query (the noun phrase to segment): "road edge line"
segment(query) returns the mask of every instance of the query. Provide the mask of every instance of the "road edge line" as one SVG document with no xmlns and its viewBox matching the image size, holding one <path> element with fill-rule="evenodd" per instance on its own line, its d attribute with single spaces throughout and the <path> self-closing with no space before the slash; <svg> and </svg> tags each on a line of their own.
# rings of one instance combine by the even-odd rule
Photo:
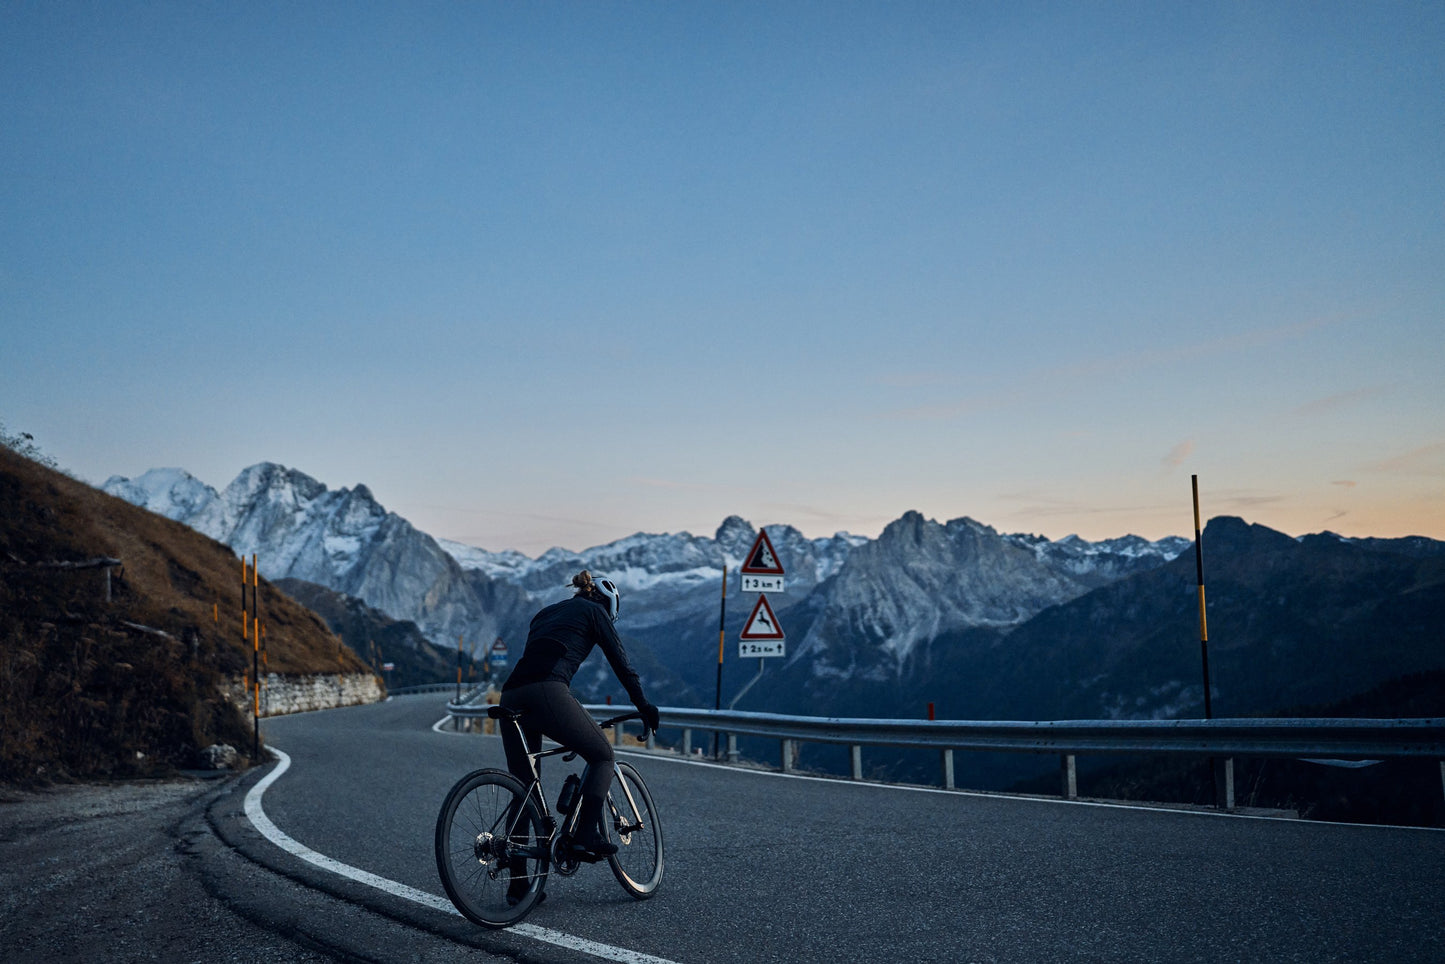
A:
<svg viewBox="0 0 1445 964">
<path fill-rule="evenodd" d="M 291 756 L 274 747 L 267 747 L 268 752 L 277 757 L 277 766 L 247 791 L 244 803 L 244 814 L 258 832 L 277 847 L 320 869 L 405 900 L 458 917 L 462 916 L 447 898 L 429 893 L 349 865 L 309 848 L 285 833 L 265 813 L 262 802 L 265 791 L 291 767 Z M 677 964 L 671 960 L 590 940 L 536 925 L 521 923 L 508 928 L 507 932 L 621 964 Z"/>
</svg>

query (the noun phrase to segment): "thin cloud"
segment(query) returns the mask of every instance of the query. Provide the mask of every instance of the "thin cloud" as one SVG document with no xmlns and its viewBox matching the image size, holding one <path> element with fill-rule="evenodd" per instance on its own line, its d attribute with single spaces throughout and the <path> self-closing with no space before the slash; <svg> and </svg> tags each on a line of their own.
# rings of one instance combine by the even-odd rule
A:
<svg viewBox="0 0 1445 964">
<path fill-rule="evenodd" d="M 1057 389 L 1067 382 L 1105 377 L 1118 378 L 1137 372 L 1183 362 L 1192 362 L 1224 354 L 1240 353 L 1303 337 L 1315 331 L 1345 321 L 1347 316 L 1332 316 L 1293 324 L 1245 332 L 1236 335 L 1169 348 L 1125 353 L 1053 368 L 1035 370 L 1012 382 L 1013 388 L 988 395 L 975 395 L 950 403 L 931 404 L 887 411 L 875 417 L 893 420 L 947 420 L 1007 406 L 1015 402 L 1038 397 L 1040 389 Z"/>
<path fill-rule="evenodd" d="M 1186 461 L 1195 450 L 1194 440 L 1190 439 L 1181 442 L 1174 446 L 1164 458 L 1163 463 L 1170 472 L 1176 469 Z"/>
<path fill-rule="evenodd" d="M 1072 500 L 1049 497 L 1027 492 L 1015 493 L 1000 493 L 996 498 L 1002 502 L 1020 504 L 1021 508 L 1007 514 L 1009 518 L 1045 517 L 1078 515 L 1083 516 L 1106 515 L 1147 512 L 1169 511 L 1177 507 L 1169 504 L 1140 505 L 1136 504 L 1112 505 L 1098 505 Z"/>
<path fill-rule="evenodd" d="M 1228 507 L 1236 509 L 1244 509 L 1273 504 L 1285 501 L 1286 497 L 1281 495 L 1262 495 L 1239 494 L 1223 496 L 1219 501 Z"/>
<path fill-rule="evenodd" d="M 1010 391 L 987 396 L 977 396 L 949 403 L 916 406 L 884 412 L 877 417 L 889 420 L 942 420 L 956 418 L 1005 407 L 1013 401 L 1027 397 L 1032 393 L 1025 391 Z"/>
<path fill-rule="evenodd" d="M 1357 482 L 1350 480 L 1337 480 L 1330 483 L 1333 485 L 1348 488 L 1356 487 Z"/>
<path fill-rule="evenodd" d="M 1126 353 L 1061 367 L 1042 373 L 1049 378 L 1115 376 L 1184 361 L 1195 361 L 1221 354 L 1237 353 L 1299 338 L 1343 320 L 1343 316 L 1324 318 L 1270 328 L 1244 332 L 1231 336 L 1174 347 Z"/>
<path fill-rule="evenodd" d="M 633 484 L 648 488 L 654 488 L 687 491 L 702 491 L 716 488 L 715 484 L 707 483 L 683 482 L 674 480 L 643 477 L 631 477 L 628 481 Z"/>
<path fill-rule="evenodd" d="M 829 527 L 836 531 L 875 530 L 894 520 L 880 516 L 867 516 L 842 513 L 812 505 L 788 503 L 765 503 L 768 509 L 786 519 L 791 520 L 787 523 L 799 528 L 800 523 L 811 529 L 815 527 Z"/>
<path fill-rule="evenodd" d="M 1312 401 L 1296 408 L 1293 413 L 1298 416 L 1311 417 L 1321 415 L 1351 406 L 1387 393 L 1388 389 L 1380 386 L 1375 386 L 1337 394 Z"/>
<path fill-rule="evenodd" d="M 1367 467 L 1373 471 L 1404 474 L 1417 474 L 1433 476 L 1445 475 L 1445 442 L 1439 442 L 1417 448 L 1396 457 L 1373 463 Z"/>
<path fill-rule="evenodd" d="M 947 383 L 954 380 L 957 376 L 945 372 L 935 371 L 918 371 L 914 372 L 891 372 L 875 377 L 874 382 L 885 387 L 906 389 L 926 387 Z"/>
</svg>

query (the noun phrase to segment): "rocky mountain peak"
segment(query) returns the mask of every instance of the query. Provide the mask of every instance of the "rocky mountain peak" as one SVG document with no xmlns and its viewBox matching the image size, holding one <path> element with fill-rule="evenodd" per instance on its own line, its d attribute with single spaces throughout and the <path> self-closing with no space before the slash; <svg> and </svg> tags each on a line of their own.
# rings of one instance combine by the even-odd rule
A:
<svg viewBox="0 0 1445 964">
<path fill-rule="evenodd" d="M 739 559 L 747 552 L 756 536 L 756 531 L 750 523 L 736 515 L 730 515 L 718 526 L 714 539 L 725 555 L 734 559 Z"/>
</svg>

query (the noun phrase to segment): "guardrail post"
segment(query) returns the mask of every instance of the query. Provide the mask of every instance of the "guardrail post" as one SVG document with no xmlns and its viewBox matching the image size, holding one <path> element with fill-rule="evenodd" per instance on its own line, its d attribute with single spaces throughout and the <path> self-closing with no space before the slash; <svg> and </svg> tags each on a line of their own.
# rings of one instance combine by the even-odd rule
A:
<svg viewBox="0 0 1445 964">
<path fill-rule="evenodd" d="M 1061 771 L 1062 797 L 1069 800 L 1077 799 L 1077 781 L 1076 758 L 1075 754 L 1063 754 L 1061 758 Z"/>
<path fill-rule="evenodd" d="M 682 755 L 686 758 L 691 758 L 692 754 L 692 732 L 690 728 L 684 728 L 682 732 Z"/>
<path fill-rule="evenodd" d="M 646 739 L 645 744 L 648 749 L 651 750 L 656 748 L 656 735 L 655 731 L 650 731 L 646 731 Z"/>
<path fill-rule="evenodd" d="M 951 790 L 955 789 L 953 748 L 949 748 L 941 751 L 941 758 L 943 781 L 943 785 L 945 789 Z"/>
<path fill-rule="evenodd" d="M 858 781 L 862 781 L 861 745 L 854 744 L 850 746 L 851 768 L 851 779 Z M 1442 762 L 1442 779 L 1445 779 L 1445 762 Z"/>
<path fill-rule="evenodd" d="M 737 738 L 735 733 L 728 733 L 726 743 L 726 755 L 728 763 L 737 763 L 739 756 L 737 746 Z"/>
<path fill-rule="evenodd" d="M 788 738 L 781 739 L 781 766 L 782 772 L 788 773 L 793 771 L 794 767 L 794 753 L 795 741 Z"/>
<path fill-rule="evenodd" d="M 1233 758 L 1220 759 L 1213 760 L 1215 771 L 1215 782 L 1217 795 L 1216 802 L 1217 808 L 1229 811 L 1235 810 L 1234 765 Z"/>
</svg>

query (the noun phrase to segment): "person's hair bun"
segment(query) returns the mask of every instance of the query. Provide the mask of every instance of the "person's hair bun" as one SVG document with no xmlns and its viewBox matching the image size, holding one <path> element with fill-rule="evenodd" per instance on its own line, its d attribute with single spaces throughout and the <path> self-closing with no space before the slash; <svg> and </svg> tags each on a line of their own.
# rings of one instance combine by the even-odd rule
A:
<svg viewBox="0 0 1445 964">
<path fill-rule="evenodd" d="M 584 592 L 591 591 L 594 587 L 594 583 L 593 578 L 589 571 L 583 570 L 573 577 L 571 583 L 578 590 Z"/>
</svg>

